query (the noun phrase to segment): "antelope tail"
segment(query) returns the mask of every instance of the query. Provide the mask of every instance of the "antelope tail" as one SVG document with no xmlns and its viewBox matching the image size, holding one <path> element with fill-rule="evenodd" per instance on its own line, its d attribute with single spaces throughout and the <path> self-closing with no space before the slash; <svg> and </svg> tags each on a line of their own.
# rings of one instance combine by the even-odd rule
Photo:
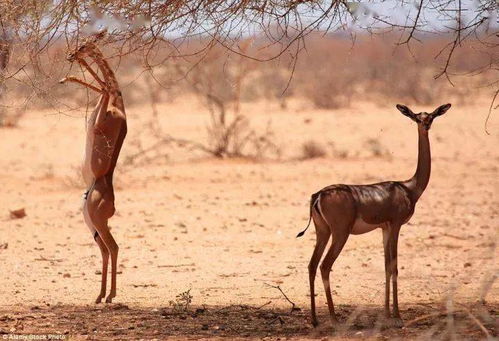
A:
<svg viewBox="0 0 499 341">
<path fill-rule="evenodd" d="M 298 238 L 304 235 L 306 231 L 309 227 L 312 219 L 312 212 L 314 207 L 317 203 L 319 199 L 320 195 L 320 192 L 316 192 L 318 193 L 314 193 L 311 197 L 310 203 L 309 220 L 307 225 L 305 229 L 299 233 L 297 234 L 296 238 Z"/>
</svg>

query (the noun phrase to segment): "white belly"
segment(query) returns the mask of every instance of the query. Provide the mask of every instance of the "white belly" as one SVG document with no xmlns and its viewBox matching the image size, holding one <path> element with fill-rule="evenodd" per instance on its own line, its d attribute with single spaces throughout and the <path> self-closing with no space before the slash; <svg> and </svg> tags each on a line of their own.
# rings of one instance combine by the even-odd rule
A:
<svg viewBox="0 0 499 341">
<path fill-rule="evenodd" d="M 90 217 L 88 209 L 87 201 L 85 200 L 84 199 L 82 210 L 83 210 L 84 220 L 86 224 L 90 230 L 92 234 L 93 237 L 94 233 L 95 235 L 96 229 Z M 91 188 L 90 191 L 93 191 L 93 188 Z M 90 192 L 87 194 L 90 195 Z"/>
<path fill-rule="evenodd" d="M 376 224 L 370 224 L 366 222 L 359 217 L 355 220 L 354 225 L 352 229 L 351 234 L 356 234 L 354 235 L 363 234 L 369 232 L 384 225 L 384 223 Z"/>
</svg>

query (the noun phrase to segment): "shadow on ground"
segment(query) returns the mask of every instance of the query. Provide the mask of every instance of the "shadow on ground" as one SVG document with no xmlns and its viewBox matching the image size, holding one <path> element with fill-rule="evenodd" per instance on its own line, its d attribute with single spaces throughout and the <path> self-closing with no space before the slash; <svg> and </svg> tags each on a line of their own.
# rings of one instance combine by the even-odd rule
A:
<svg viewBox="0 0 499 341">
<path fill-rule="evenodd" d="M 497 336 L 496 321 L 498 304 L 461 306 L 451 314 L 447 314 L 440 306 L 431 304 L 408 306 L 402 313 L 405 326 L 401 328 L 390 327 L 388 321 L 382 318 L 382 310 L 378 307 L 365 306 L 361 307 L 340 306 L 338 310 L 341 323 L 334 328 L 330 324 L 326 310 L 320 311 L 319 319 L 321 323 L 317 328 L 310 327 L 308 310 L 272 309 L 265 307 L 253 307 L 244 305 L 191 307 L 186 311 L 176 311 L 171 308 L 156 308 L 130 307 L 120 304 L 106 305 L 76 306 L 67 305 L 45 306 L 21 306 L 0 308 L 0 334 L 0 338 L 8 334 L 62 334 L 75 339 L 121 340 L 126 339 L 225 338 L 266 338 L 270 339 L 285 338 L 313 339 L 327 336 L 340 339 L 389 338 L 411 338 L 436 339 L 440 338 L 473 339 Z"/>
</svg>

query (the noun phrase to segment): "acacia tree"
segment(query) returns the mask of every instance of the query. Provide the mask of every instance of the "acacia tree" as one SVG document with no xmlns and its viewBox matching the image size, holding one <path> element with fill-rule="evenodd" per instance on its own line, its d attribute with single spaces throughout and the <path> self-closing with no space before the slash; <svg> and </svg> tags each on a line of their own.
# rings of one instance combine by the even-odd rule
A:
<svg viewBox="0 0 499 341">
<path fill-rule="evenodd" d="M 403 45 L 410 49 L 413 44 L 424 43 L 423 36 L 440 36 L 448 39 L 438 55 L 441 68 L 435 77 L 445 77 L 452 83 L 454 53 L 470 40 L 478 41 L 484 54 L 490 55 L 488 61 L 475 67 L 473 74 L 487 71 L 498 72 L 499 63 L 496 50 L 499 44 L 496 0 L 417 0 L 413 3 L 394 0 L 370 0 L 363 2 L 351 2 L 344 0 L 233 0 L 121 0 L 117 1 L 99 0 L 46 0 L 42 1 L 26 0 L 5 0 L 0 7 L 0 20 L 11 32 L 11 46 L 22 46 L 23 62 L 5 73 L 4 79 L 17 78 L 20 72 L 29 67 L 37 74 L 47 74 L 37 58 L 61 40 L 69 47 L 87 35 L 103 29 L 109 30 L 108 47 L 114 49 L 114 56 L 122 56 L 131 53 L 141 53 L 145 69 L 151 70 L 169 58 L 183 56 L 179 47 L 196 38 L 203 38 L 203 42 L 193 54 L 201 60 L 210 48 L 218 44 L 232 52 L 254 60 L 270 60 L 278 58 L 288 50 L 296 57 L 305 46 L 305 37 L 313 31 L 329 32 L 343 30 L 354 37 L 358 32 L 381 33 L 394 30 L 400 37 L 398 45 Z M 237 42 L 248 35 L 258 35 L 264 38 L 259 40 L 258 55 L 249 54 L 239 48 Z M 154 48 L 161 46 L 170 46 L 169 53 L 158 59 Z M 272 45 L 272 52 L 261 59 L 261 51 Z M 499 88 L 498 76 L 490 85 L 495 89 Z"/>
</svg>

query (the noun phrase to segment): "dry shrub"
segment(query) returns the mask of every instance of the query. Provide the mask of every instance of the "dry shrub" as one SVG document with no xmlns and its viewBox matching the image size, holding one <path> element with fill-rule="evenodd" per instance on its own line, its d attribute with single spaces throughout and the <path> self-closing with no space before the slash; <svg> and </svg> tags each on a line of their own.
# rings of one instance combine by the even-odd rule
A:
<svg viewBox="0 0 499 341">
<path fill-rule="evenodd" d="M 274 61 L 261 64 L 256 73 L 255 71 L 244 89 L 242 100 L 247 101 L 257 100 L 262 98 L 268 101 L 277 101 L 282 109 L 287 109 L 287 101 L 292 97 L 297 95 L 296 90 L 296 82 L 291 82 L 290 74 L 282 64 Z"/>
<path fill-rule="evenodd" d="M 20 120 L 24 115 L 25 114 L 25 110 L 21 108 L 14 108 L 0 107 L 0 127 L 4 127 L 11 128 L 17 127 Z"/>
<path fill-rule="evenodd" d="M 325 148 L 319 143 L 313 140 L 310 140 L 302 144 L 302 154 L 301 158 L 304 159 L 309 159 L 325 157 L 327 153 L 326 152 Z"/>
<path fill-rule="evenodd" d="M 453 78 L 453 85 L 444 77 L 434 79 L 446 61 L 441 58 L 435 59 L 445 42 L 444 38 L 433 39 L 425 37 L 422 44 L 412 46 L 410 51 L 404 46 L 397 47 L 397 35 L 391 35 L 370 37 L 358 36 L 355 42 L 342 35 L 331 35 L 324 37 L 313 35 L 306 38 L 306 53 L 300 54 L 294 77 L 296 93 L 307 99 L 317 108 L 334 109 L 349 106 L 353 98 L 370 101 L 383 105 L 388 101 L 426 105 L 439 104 L 444 96 L 448 100 L 457 100 L 463 102 L 473 100 L 472 94 L 476 94 L 480 87 L 493 82 L 489 74 L 483 74 L 473 78 L 469 77 Z M 488 59 L 471 47 L 477 42 L 467 41 L 461 49 L 456 51 L 452 60 L 455 73 L 466 75 L 473 71 L 473 65 L 486 64 Z"/>
<path fill-rule="evenodd" d="M 341 51 L 344 47 L 341 41 L 325 40 L 317 38 L 311 37 L 307 45 L 307 54 L 302 56 L 298 63 L 296 77 L 298 92 L 313 103 L 315 107 L 323 109 L 334 109 L 349 106 L 354 93 L 355 87 L 359 80 L 360 74 L 353 68 L 349 64 L 349 57 L 346 51 Z"/>
<path fill-rule="evenodd" d="M 245 87 L 251 74 L 255 69 L 255 64 L 241 56 L 228 56 L 224 48 L 218 47 L 210 51 L 196 67 L 195 71 L 191 73 L 187 81 L 194 93 L 200 98 L 210 114 L 210 123 L 207 127 L 208 137 L 208 145 L 198 145 L 199 149 L 209 153 L 216 157 L 249 157 L 253 158 L 280 157 L 280 149 L 273 141 L 273 133 L 269 124 L 264 132 L 258 132 L 252 128 L 247 117 L 240 113 L 240 105 Z M 249 48 L 251 40 L 243 41 L 240 47 L 245 54 Z M 187 74 L 178 64 L 178 74 Z"/>
<path fill-rule="evenodd" d="M 269 123 L 263 132 L 258 132 L 251 128 L 249 121 L 246 117 L 237 112 L 227 113 L 226 106 L 220 99 L 213 96 L 207 96 L 207 106 L 210 112 L 211 118 L 211 124 L 207 126 L 208 138 L 208 145 L 202 149 L 216 157 L 222 158 L 227 157 L 249 157 L 259 159 L 269 157 L 280 158 L 280 149 L 273 141 L 274 135 Z"/>
<path fill-rule="evenodd" d="M 7 92 L 4 97 L 0 97 L 0 127 L 13 128 L 18 126 L 19 122 L 26 113 L 26 109 L 24 104 L 13 98 L 12 93 Z"/>
<path fill-rule="evenodd" d="M 366 140 L 364 144 L 366 148 L 369 152 L 372 157 L 378 157 L 376 158 L 390 156 L 389 150 L 385 148 L 379 140 L 379 139 L 374 138 L 370 138 Z"/>
<path fill-rule="evenodd" d="M 462 103 L 473 99 L 480 86 L 494 83 L 493 75 L 481 74 L 475 77 L 453 78 L 454 87 L 443 77 L 437 80 L 433 79 L 444 63 L 445 53 L 435 61 L 435 57 L 445 42 L 446 37 L 435 38 L 421 37 L 423 43 L 411 45 L 411 52 L 404 46 L 397 47 L 398 36 L 394 34 L 374 37 L 358 35 L 354 43 L 346 36 L 336 34 L 323 36 L 318 33 L 305 37 L 306 50 L 298 55 L 297 60 L 291 51 L 270 62 L 259 63 L 229 52 L 223 47 L 214 44 L 207 54 L 195 54 L 209 42 L 201 38 L 182 45 L 176 50 L 167 42 L 156 47 L 148 61 L 153 68 L 154 83 L 161 101 L 170 100 L 187 92 L 196 93 L 196 89 L 182 80 L 187 74 L 191 81 L 221 99 L 232 110 L 238 111 L 240 102 L 262 100 L 278 101 L 284 109 L 290 96 L 305 98 L 318 108 L 333 109 L 349 106 L 355 98 L 374 102 L 384 105 L 387 101 L 427 105 L 439 104 L 442 98 Z M 69 65 L 65 59 L 66 52 L 62 41 L 39 56 L 38 68 L 29 66 L 17 75 L 18 80 L 7 80 L 7 88 L 19 97 L 30 99 L 30 104 L 37 107 L 52 107 L 58 110 L 67 108 L 67 104 L 78 106 L 85 105 L 88 100 L 84 90 L 76 85 L 59 85 L 58 80 L 70 73 L 81 77 L 80 69 Z M 112 67 L 116 68 L 127 105 L 144 105 L 145 83 L 138 77 L 144 70 L 139 55 L 133 54 L 110 60 Z M 452 73 L 469 74 L 476 65 L 487 65 L 497 58 L 497 51 L 485 56 L 472 47 L 478 42 L 465 41 L 452 58 Z M 239 52 L 265 60 L 279 52 L 277 45 L 266 48 L 268 41 L 256 38 L 238 41 Z M 19 46 L 15 46 L 9 68 L 12 72 L 29 61 Z M 104 47 L 104 55 L 111 56 L 113 50 L 109 47 Z M 178 74 L 177 68 L 182 69 L 182 74 Z"/>
</svg>

